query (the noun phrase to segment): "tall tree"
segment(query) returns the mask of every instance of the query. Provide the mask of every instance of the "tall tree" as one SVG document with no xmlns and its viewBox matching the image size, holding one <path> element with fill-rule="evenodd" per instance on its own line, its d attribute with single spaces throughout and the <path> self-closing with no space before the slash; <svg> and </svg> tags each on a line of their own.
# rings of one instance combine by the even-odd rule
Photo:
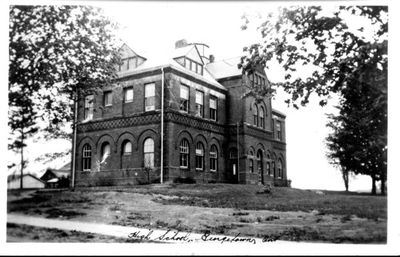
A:
<svg viewBox="0 0 400 257">
<path fill-rule="evenodd" d="M 358 145 L 357 149 L 348 148 L 345 156 L 352 153 L 360 155 L 353 159 L 358 161 L 358 166 L 354 165 L 349 169 L 343 166 L 343 162 L 339 160 L 344 172 L 352 171 L 357 174 L 370 175 L 373 181 L 378 178 L 384 185 L 386 178 L 386 144 L 387 132 L 386 128 L 387 112 L 386 104 L 387 94 L 387 33 L 388 27 L 387 6 L 361 6 L 339 7 L 329 10 L 316 6 L 297 7 L 281 8 L 278 15 L 271 14 L 258 26 L 264 41 L 245 48 L 246 54 L 239 65 L 246 72 L 251 71 L 257 64 L 267 67 L 271 60 L 275 59 L 281 64 L 285 71 L 285 76 L 283 80 L 272 84 L 277 87 L 281 87 L 292 97 L 285 101 L 296 108 L 307 105 L 310 95 L 317 94 L 320 98 L 320 105 L 324 107 L 332 94 L 338 94 L 341 99 L 340 117 L 332 117 L 331 127 L 339 126 L 339 133 L 354 133 L 358 135 L 357 141 L 352 141 L 353 148 Z M 339 144 L 335 149 L 343 149 L 350 141 L 342 140 L 342 135 L 332 144 Z M 375 152 L 379 161 L 366 164 L 370 152 Z M 345 21 L 361 20 L 366 26 L 355 28 L 353 24 Z M 248 25 L 249 19 L 245 16 L 245 22 L 244 29 Z M 372 140 L 371 136 L 379 139 L 379 142 Z M 339 150 L 334 156 L 342 156 Z M 363 121 L 355 119 L 356 115 L 363 115 L 358 117 Z M 368 95 L 361 95 L 362 91 Z"/>
<path fill-rule="evenodd" d="M 88 6 L 10 6 L 9 42 L 9 125 L 12 131 L 22 131 L 20 141 L 25 142 L 26 137 L 30 135 L 35 131 L 27 128 L 39 127 L 46 130 L 55 135 L 62 125 L 73 120 L 74 116 L 74 104 L 79 96 L 82 96 L 112 82 L 116 75 L 115 65 L 119 63 L 118 46 L 114 32 L 116 25 L 103 14 L 101 9 Z M 9 144 L 15 149 L 20 149 L 21 155 L 25 143 L 16 143 L 14 136 Z"/>
</svg>

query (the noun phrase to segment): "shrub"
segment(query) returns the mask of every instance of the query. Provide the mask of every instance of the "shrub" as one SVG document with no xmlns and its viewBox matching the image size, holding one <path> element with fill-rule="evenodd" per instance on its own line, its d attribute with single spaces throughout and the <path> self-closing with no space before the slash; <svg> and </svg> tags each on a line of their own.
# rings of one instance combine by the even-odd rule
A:
<svg viewBox="0 0 400 257">
<path fill-rule="evenodd" d="M 180 177 L 178 177 L 174 179 L 174 183 L 189 184 L 195 184 L 196 182 L 192 177 L 188 177 L 184 178 Z"/>
</svg>

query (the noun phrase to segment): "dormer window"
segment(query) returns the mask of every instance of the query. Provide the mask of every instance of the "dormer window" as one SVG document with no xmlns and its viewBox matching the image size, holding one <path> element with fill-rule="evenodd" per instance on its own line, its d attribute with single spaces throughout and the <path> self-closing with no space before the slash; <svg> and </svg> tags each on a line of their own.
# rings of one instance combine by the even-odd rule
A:
<svg viewBox="0 0 400 257">
<path fill-rule="evenodd" d="M 256 85 L 262 86 L 266 85 L 266 81 L 264 77 L 263 76 L 258 74 L 259 73 L 254 72 L 254 73 L 248 75 L 249 79 L 251 82 L 251 84 Z"/>
<path fill-rule="evenodd" d="M 183 57 L 184 62 L 183 66 L 187 69 L 198 74 L 203 75 L 203 65 L 186 57 Z M 182 60 L 183 59 L 179 58 L 178 62 L 182 64 Z"/>
</svg>

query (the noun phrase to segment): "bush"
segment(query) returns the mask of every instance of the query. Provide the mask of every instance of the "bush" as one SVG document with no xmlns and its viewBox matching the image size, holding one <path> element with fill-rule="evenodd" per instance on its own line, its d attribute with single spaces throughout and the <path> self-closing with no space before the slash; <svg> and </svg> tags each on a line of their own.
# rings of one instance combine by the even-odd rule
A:
<svg viewBox="0 0 400 257">
<path fill-rule="evenodd" d="M 192 177 L 188 177 L 184 178 L 180 177 L 178 177 L 174 179 L 174 183 L 189 184 L 195 184 L 196 182 Z"/>
</svg>

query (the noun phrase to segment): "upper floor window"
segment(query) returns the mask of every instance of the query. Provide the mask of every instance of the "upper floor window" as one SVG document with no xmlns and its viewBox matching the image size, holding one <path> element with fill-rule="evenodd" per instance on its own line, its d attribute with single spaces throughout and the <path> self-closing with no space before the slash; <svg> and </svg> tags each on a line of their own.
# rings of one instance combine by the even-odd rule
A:
<svg viewBox="0 0 400 257">
<path fill-rule="evenodd" d="M 184 64 L 185 68 L 194 72 L 198 74 L 203 75 L 203 66 L 199 63 L 198 63 L 187 58 L 184 58 Z"/>
<path fill-rule="evenodd" d="M 154 141 L 152 138 L 148 138 L 143 142 L 144 166 L 147 168 L 153 168 L 154 166 Z"/>
<path fill-rule="evenodd" d="M 89 120 L 93 119 L 93 105 L 94 97 L 93 95 L 89 95 L 85 97 L 84 115 L 84 120 Z"/>
<path fill-rule="evenodd" d="M 112 91 L 107 91 L 105 92 L 104 93 L 104 97 L 103 102 L 104 100 L 104 106 L 111 106 L 112 104 Z"/>
<path fill-rule="evenodd" d="M 277 138 L 278 140 L 282 140 L 282 135 L 281 126 L 281 122 L 279 121 L 276 122 Z"/>
<path fill-rule="evenodd" d="M 258 114 L 259 116 L 258 112 L 258 108 L 256 104 L 254 104 L 253 115 L 253 121 L 255 126 L 258 126 Z"/>
<path fill-rule="evenodd" d="M 265 116 L 264 109 L 261 105 L 259 114 L 260 116 L 260 127 L 265 128 Z"/>
<path fill-rule="evenodd" d="M 183 139 L 180 144 L 180 167 L 183 168 L 188 168 L 189 166 L 189 144 L 187 140 L 185 139 Z"/>
<path fill-rule="evenodd" d="M 210 157 L 210 171 L 217 171 L 218 165 L 218 151 L 216 146 L 214 145 L 212 145 L 210 149 L 209 155 Z"/>
<path fill-rule="evenodd" d="M 124 103 L 128 103 L 133 101 L 133 88 L 125 88 L 124 91 Z"/>
<path fill-rule="evenodd" d="M 199 141 L 196 145 L 196 170 L 203 170 L 204 168 L 204 147 L 202 143 L 200 142 Z"/>
<path fill-rule="evenodd" d="M 91 169 L 91 148 L 89 144 L 85 144 L 82 150 L 82 161 L 83 171 L 90 171 Z"/>
<path fill-rule="evenodd" d="M 180 88 L 180 110 L 185 111 L 183 112 L 188 112 L 189 110 L 189 87 L 187 86 L 181 85 Z"/>
<path fill-rule="evenodd" d="M 149 84 L 146 84 L 145 87 L 145 111 L 148 111 L 155 110 L 155 84 L 153 83 Z"/>
<path fill-rule="evenodd" d="M 209 109 L 210 107 L 210 119 L 215 120 L 213 121 L 217 121 L 217 98 L 213 96 L 210 96 Z"/>
<path fill-rule="evenodd" d="M 204 93 L 200 91 L 196 91 L 196 115 L 201 116 L 199 117 L 204 117 Z"/>
<path fill-rule="evenodd" d="M 125 141 L 123 144 L 123 148 L 122 146 L 123 152 L 122 150 L 123 155 L 131 155 L 132 151 L 132 143 L 129 141 Z"/>
</svg>

